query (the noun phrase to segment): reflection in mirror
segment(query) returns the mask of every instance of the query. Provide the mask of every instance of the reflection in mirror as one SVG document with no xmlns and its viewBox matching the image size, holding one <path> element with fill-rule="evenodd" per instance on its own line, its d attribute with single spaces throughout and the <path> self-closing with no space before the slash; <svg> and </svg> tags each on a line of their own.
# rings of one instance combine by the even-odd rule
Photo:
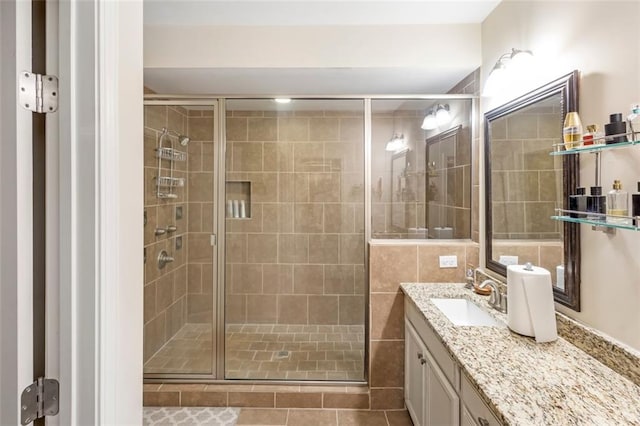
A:
<svg viewBox="0 0 640 426">
<path fill-rule="evenodd" d="M 574 87 L 577 80 L 576 72 L 489 112 L 485 116 L 485 154 L 487 255 L 486 264 L 489 269 L 506 277 L 506 266 L 530 262 L 550 271 L 557 301 L 579 311 L 579 246 L 577 225 L 550 220 L 555 208 L 566 208 L 567 199 L 577 185 L 578 177 L 577 156 L 551 156 L 553 144 L 558 143 L 562 133 L 562 123 L 567 110 L 575 111 L 577 92 Z"/>
<path fill-rule="evenodd" d="M 467 239 L 471 237 L 471 126 L 472 98 L 457 97 L 446 99 L 394 99 L 372 100 L 372 153 L 371 157 L 372 213 L 372 237 L 387 239 L 447 239 L 458 238 Z M 448 119 L 443 119 L 444 114 L 437 120 L 434 113 L 433 123 L 425 125 L 425 117 L 438 108 L 448 110 Z M 397 137 L 402 138 L 402 143 L 393 142 Z"/>
</svg>

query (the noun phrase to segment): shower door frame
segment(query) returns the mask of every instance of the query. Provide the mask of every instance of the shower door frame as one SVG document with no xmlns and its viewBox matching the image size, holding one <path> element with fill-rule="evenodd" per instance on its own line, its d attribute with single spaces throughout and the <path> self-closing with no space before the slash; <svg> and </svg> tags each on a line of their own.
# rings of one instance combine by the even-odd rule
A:
<svg viewBox="0 0 640 426">
<path fill-rule="evenodd" d="M 220 280 L 220 269 L 222 269 L 222 278 L 224 278 L 224 268 L 220 268 L 220 252 L 219 247 L 224 247 L 224 238 L 220 239 L 220 217 L 224 217 L 224 204 L 222 210 L 223 216 L 220 216 L 219 202 L 220 196 L 224 197 L 224 191 L 221 191 L 220 178 L 224 176 L 225 150 L 224 135 L 225 128 L 224 120 L 220 120 L 220 112 L 224 105 L 224 101 L 213 97 L 199 98 L 145 94 L 143 106 L 204 106 L 213 108 L 213 119 L 214 169 L 213 190 L 214 209 L 211 238 L 212 248 L 212 263 L 214 286 L 212 294 L 213 301 L 212 322 L 212 362 L 210 374 L 198 373 L 143 373 L 143 378 L 146 383 L 177 381 L 183 383 L 187 382 L 218 381 L 224 379 L 224 286 L 219 284 L 225 282 Z M 222 374 L 222 379 L 218 376 Z"/>
<path fill-rule="evenodd" d="M 214 369 L 212 375 L 194 374 L 143 374 L 144 383 L 196 383 L 288 385 L 326 386 L 337 385 L 369 386 L 370 319 L 369 244 L 372 240 L 371 206 L 372 202 L 371 187 L 372 133 L 372 101 L 385 100 L 427 100 L 468 99 L 472 101 L 471 118 L 471 141 L 475 139 L 478 131 L 476 122 L 479 96 L 466 94 L 426 94 L 420 95 L 398 94 L 316 95 L 214 95 L 144 94 L 144 105 L 215 105 L 214 114 L 214 143 L 216 147 L 218 172 L 214 174 L 214 199 L 218 204 L 214 216 L 215 244 L 213 248 L 216 286 L 214 305 L 217 311 L 214 315 L 216 330 L 216 343 Z M 361 100 L 363 104 L 364 124 L 364 234 L 365 290 L 364 325 L 365 329 L 364 360 L 364 381 L 323 380 L 226 379 L 224 375 L 225 371 L 225 288 L 224 284 L 225 268 L 220 266 L 225 264 L 225 194 L 223 185 L 226 179 L 226 101 L 244 99 L 271 99 L 285 97 L 295 100 Z M 375 241 L 396 243 L 403 240 L 376 239 Z M 222 371 L 222 377 L 214 377 Z M 478 201 L 482 202 L 482 193 Z"/>
</svg>

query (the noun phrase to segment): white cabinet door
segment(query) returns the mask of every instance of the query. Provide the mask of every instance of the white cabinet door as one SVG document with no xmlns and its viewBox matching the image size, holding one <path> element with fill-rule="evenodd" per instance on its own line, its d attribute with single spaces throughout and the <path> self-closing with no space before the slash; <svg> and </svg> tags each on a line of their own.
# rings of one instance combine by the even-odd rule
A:
<svg viewBox="0 0 640 426">
<path fill-rule="evenodd" d="M 460 400 L 458 394 L 448 381 L 442 370 L 438 367 L 431 355 L 427 353 L 427 359 L 426 370 L 428 386 L 427 390 L 425 412 L 425 425 L 438 426 L 459 425 L 459 412 Z"/>
<path fill-rule="evenodd" d="M 426 360 L 425 356 L 426 352 L 426 348 L 415 330 L 409 321 L 405 320 L 405 401 L 409 413 L 415 426 L 424 426 L 425 390 L 426 390 L 427 378 L 424 373 Z"/>
</svg>

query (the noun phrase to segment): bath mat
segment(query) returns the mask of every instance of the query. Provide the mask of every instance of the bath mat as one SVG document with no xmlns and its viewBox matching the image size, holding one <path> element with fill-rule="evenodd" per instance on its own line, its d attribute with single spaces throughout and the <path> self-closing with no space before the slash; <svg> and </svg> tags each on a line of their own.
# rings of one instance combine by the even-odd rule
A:
<svg viewBox="0 0 640 426">
<path fill-rule="evenodd" d="M 238 408 L 220 407 L 144 407 L 144 426 L 171 426 L 175 425 L 190 426 L 234 426 L 237 421 L 240 409 Z"/>
</svg>

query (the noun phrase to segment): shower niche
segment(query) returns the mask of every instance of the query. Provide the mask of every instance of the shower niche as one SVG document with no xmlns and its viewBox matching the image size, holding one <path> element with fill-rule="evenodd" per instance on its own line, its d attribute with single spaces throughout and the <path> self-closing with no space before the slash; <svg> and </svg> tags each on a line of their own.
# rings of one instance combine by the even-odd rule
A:
<svg viewBox="0 0 640 426">
<path fill-rule="evenodd" d="M 227 219 L 251 219 L 251 187 L 252 183 L 249 181 L 226 181 L 226 215 Z"/>
</svg>

